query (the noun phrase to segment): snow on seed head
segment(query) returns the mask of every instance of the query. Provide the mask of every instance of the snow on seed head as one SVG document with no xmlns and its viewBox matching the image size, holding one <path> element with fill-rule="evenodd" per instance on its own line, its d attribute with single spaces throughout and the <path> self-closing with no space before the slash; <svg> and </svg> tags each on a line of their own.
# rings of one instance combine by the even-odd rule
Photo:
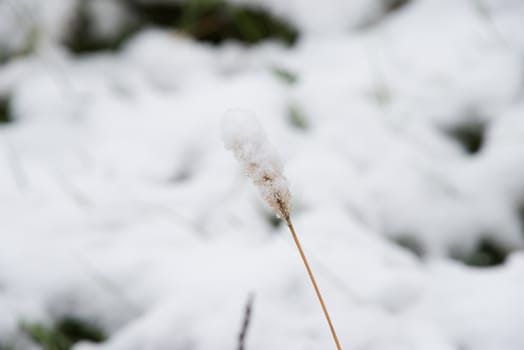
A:
<svg viewBox="0 0 524 350">
<path fill-rule="evenodd" d="M 264 199 L 274 211 L 278 217 L 289 221 L 291 206 L 291 195 L 289 189 L 288 181 L 283 174 L 283 165 L 278 155 L 275 150 L 271 145 L 264 131 L 255 116 L 251 113 L 247 111 L 239 109 L 230 109 L 224 115 L 222 121 L 222 136 L 226 149 L 231 150 L 241 165 L 247 176 L 253 181 L 259 192 Z"/>
</svg>

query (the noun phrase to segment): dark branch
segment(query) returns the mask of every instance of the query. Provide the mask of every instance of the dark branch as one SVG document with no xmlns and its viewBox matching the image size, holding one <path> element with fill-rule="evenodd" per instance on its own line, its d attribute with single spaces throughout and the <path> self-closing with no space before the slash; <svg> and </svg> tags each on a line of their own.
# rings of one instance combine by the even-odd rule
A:
<svg viewBox="0 0 524 350">
<path fill-rule="evenodd" d="M 245 349 L 245 345 L 246 337 L 249 326 L 253 308 L 254 298 L 254 293 L 249 293 L 248 297 L 244 312 L 244 316 L 242 326 L 239 334 L 238 341 L 238 350 L 243 350 Z"/>
</svg>

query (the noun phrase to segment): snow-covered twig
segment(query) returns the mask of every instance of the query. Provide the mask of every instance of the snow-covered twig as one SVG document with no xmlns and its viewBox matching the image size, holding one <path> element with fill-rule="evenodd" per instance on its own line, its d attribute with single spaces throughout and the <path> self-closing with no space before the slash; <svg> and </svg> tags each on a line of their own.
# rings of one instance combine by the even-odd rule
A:
<svg viewBox="0 0 524 350">
<path fill-rule="evenodd" d="M 222 122 L 222 136 L 226 148 L 232 151 L 241 164 L 247 176 L 251 178 L 262 196 L 273 210 L 278 217 L 285 220 L 317 296 L 330 329 L 331 334 L 338 350 L 342 349 L 333 324 L 311 268 L 297 235 L 291 220 L 291 195 L 287 180 L 283 174 L 283 166 L 277 153 L 270 144 L 263 130 L 255 117 L 249 112 L 238 109 L 233 109 L 226 112 Z"/>
</svg>

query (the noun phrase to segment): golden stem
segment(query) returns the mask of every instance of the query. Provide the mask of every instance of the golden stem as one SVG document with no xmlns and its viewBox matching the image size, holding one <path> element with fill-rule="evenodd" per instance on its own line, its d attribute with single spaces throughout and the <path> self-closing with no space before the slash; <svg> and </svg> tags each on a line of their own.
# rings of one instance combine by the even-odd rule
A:
<svg viewBox="0 0 524 350">
<path fill-rule="evenodd" d="M 325 317 L 327 321 L 334 341 L 338 350 L 342 350 L 341 346 L 339 341 L 334 327 L 327 309 L 322 296 L 319 289 L 312 271 L 303 250 L 293 226 L 291 221 L 289 217 L 285 219 L 292 235 L 294 241 L 299 252 L 308 274 L 315 291 L 317 297 L 320 303 Z"/>
</svg>

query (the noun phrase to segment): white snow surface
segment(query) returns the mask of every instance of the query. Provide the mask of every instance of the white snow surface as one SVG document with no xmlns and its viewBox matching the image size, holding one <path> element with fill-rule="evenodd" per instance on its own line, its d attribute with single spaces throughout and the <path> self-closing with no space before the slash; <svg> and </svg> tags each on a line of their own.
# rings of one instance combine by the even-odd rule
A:
<svg viewBox="0 0 524 350">
<path fill-rule="evenodd" d="M 334 349 L 323 315 L 285 225 L 275 225 L 273 217 L 220 140 L 220 117 L 231 107 L 253 110 L 283 159 L 294 200 L 293 221 L 312 265 L 345 350 L 524 350 L 524 227 L 524 3 L 520 0 L 415 0 L 382 17 L 383 1 L 296 1 L 256 0 L 256 4 L 289 18 L 302 31 L 300 41 L 290 49 L 271 42 L 248 48 L 235 43 L 211 46 L 158 30 L 143 31 L 118 52 L 75 57 L 54 44 L 53 36 L 35 53 L 0 65 L 0 95 L 9 94 L 15 122 L 0 127 L 0 348 L 39 349 L 19 327 L 22 322 L 50 325 L 69 315 L 100 325 L 110 336 L 104 343 L 77 342 L 73 350 L 218 350 L 235 348 L 248 294 L 256 295 L 245 349 Z M 453 257 L 469 255 L 486 239 L 509 252 L 503 264 L 484 268 L 468 266 Z M 450 132 L 471 123 L 482 126 L 484 138 L 479 152 L 469 154 Z M 63 21 L 69 1 L 46 3 L 44 13 L 56 27 Z M 15 28 L 0 19 L 1 42 L 19 41 Z M 275 67 L 293 72 L 298 80 L 291 85 L 274 74 Z M 395 242 L 407 239 L 421 251 L 422 258 Z M 10 17 L 3 2 L 0 16 Z"/>
</svg>

